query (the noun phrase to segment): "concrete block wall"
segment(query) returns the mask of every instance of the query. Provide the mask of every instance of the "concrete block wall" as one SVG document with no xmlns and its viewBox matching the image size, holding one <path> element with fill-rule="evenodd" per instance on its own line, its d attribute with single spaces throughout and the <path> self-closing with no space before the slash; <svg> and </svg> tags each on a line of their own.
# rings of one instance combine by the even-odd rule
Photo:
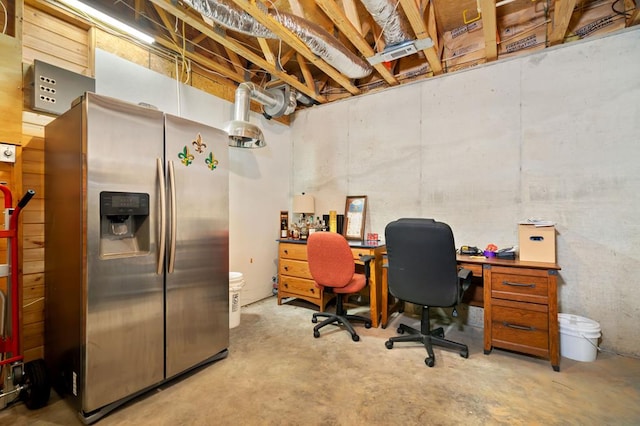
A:
<svg viewBox="0 0 640 426">
<path fill-rule="evenodd" d="M 559 312 L 578 314 L 599 322 L 603 332 L 601 348 L 640 357 L 640 309 L 636 271 L 640 270 L 640 223 L 635 212 L 640 211 L 640 168 L 637 163 L 640 156 L 640 105 L 640 31 L 637 27 L 608 36 L 574 43 L 365 96 L 299 111 L 292 126 L 293 153 L 292 193 L 306 192 L 316 196 L 316 214 L 344 210 L 345 195 L 368 195 L 369 203 L 365 231 L 383 234 L 386 223 L 400 217 L 432 217 L 452 225 L 457 245 L 468 244 L 484 247 L 490 242 L 502 247 L 517 244 L 517 221 L 535 216 L 557 222 L 557 260 L 562 268 L 559 281 Z"/>
</svg>

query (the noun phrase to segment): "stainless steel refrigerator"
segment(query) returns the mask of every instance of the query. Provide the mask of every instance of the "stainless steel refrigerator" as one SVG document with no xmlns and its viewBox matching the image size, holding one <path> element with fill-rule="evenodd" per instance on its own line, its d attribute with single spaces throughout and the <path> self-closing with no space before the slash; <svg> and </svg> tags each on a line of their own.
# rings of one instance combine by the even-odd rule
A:
<svg viewBox="0 0 640 426">
<path fill-rule="evenodd" d="M 152 109 L 87 92 L 71 109 L 47 125 L 45 131 L 45 268 L 46 286 L 45 359 L 55 389 L 69 399 L 86 423 L 91 423 L 126 401 L 189 370 L 226 356 L 229 339 L 228 279 L 228 136 L 223 131 Z"/>
</svg>

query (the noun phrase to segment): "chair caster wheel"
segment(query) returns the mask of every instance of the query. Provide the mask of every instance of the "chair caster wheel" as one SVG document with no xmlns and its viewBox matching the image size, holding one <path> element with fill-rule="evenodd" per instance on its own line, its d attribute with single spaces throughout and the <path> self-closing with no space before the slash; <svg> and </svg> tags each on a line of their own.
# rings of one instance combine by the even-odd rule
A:
<svg viewBox="0 0 640 426">
<path fill-rule="evenodd" d="M 393 347 L 393 342 L 391 341 L 387 341 L 386 340 L 385 345 L 387 349 L 392 349 Z"/>
<path fill-rule="evenodd" d="M 426 358 L 425 359 L 425 364 L 429 367 L 433 367 L 435 363 L 435 362 L 434 358 L 428 357 Z"/>
<path fill-rule="evenodd" d="M 353 336 L 352 334 L 352 339 L 354 342 L 358 342 L 360 340 L 359 335 L 355 334 Z"/>
<path fill-rule="evenodd" d="M 315 330 L 314 330 L 313 334 L 315 338 L 319 338 L 320 336 L 320 335 L 319 331 Z"/>
<path fill-rule="evenodd" d="M 318 321 L 317 317 L 312 317 L 311 322 L 313 323 L 317 323 Z"/>
<path fill-rule="evenodd" d="M 403 328 L 399 327 L 398 326 L 397 330 L 396 330 L 398 334 L 404 334 L 405 330 Z"/>
<path fill-rule="evenodd" d="M 371 322 L 365 322 L 365 324 L 364 324 L 366 329 L 370 329 L 372 326 Z"/>
<path fill-rule="evenodd" d="M 466 359 L 467 357 L 468 359 L 469 354 L 468 350 L 464 350 L 460 352 L 460 356 Z"/>
</svg>

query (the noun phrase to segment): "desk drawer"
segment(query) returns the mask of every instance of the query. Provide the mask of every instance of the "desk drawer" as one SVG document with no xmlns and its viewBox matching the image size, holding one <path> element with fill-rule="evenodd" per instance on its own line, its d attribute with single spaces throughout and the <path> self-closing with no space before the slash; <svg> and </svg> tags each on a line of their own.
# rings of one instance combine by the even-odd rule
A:
<svg viewBox="0 0 640 426">
<path fill-rule="evenodd" d="M 279 285 L 283 290 L 284 292 L 308 297 L 311 298 L 316 298 L 320 299 L 321 295 L 321 290 L 315 286 L 315 282 L 312 280 L 292 277 L 284 275 L 281 275 Z"/>
<path fill-rule="evenodd" d="M 548 356 L 549 348 L 548 313 L 544 306 L 537 305 L 527 306 L 532 304 L 511 302 L 506 306 L 502 306 L 494 299 L 492 309 L 492 335 L 491 339 L 494 346 L 541 356 Z M 532 307 L 536 310 L 527 309 Z"/>
<path fill-rule="evenodd" d="M 287 275 L 309 279 L 313 279 L 309 269 L 308 263 L 305 261 L 296 260 L 281 258 L 279 264 L 279 275 Z"/>
<path fill-rule="evenodd" d="M 280 259 L 286 259 L 307 260 L 307 248 L 306 244 L 284 243 L 279 244 L 279 255 Z"/>
<path fill-rule="evenodd" d="M 491 275 L 491 297 L 496 298 L 543 304 L 548 304 L 548 280 L 547 276 L 520 274 L 498 273 L 494 272 Z"/>
</svg>

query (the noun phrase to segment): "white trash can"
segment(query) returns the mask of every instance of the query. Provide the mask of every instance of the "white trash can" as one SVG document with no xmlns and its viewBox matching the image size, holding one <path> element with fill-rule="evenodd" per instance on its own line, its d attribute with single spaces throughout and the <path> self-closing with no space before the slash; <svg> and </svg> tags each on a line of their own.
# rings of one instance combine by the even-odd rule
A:
<svg viewBox="0 0 640 426">
<path fill-rule="evenodd" d="M 237 327 L 240 323 L 240 292 L 245 283 L 242 273 L 236 272 L 229 272 L 229 328 Z"/>
<path fill-rule="evenodd" d="M 595 361 L 597 355 L 598 345 L 598 340 L 601 335 L 601 329 L 599 323 L 590 319 L 576 315 L 561 313 L 558 314 L 560 337 L 560 348 L 561 356 L 569 358 L 574 360 L 588 362 Z"/>
</svg>

